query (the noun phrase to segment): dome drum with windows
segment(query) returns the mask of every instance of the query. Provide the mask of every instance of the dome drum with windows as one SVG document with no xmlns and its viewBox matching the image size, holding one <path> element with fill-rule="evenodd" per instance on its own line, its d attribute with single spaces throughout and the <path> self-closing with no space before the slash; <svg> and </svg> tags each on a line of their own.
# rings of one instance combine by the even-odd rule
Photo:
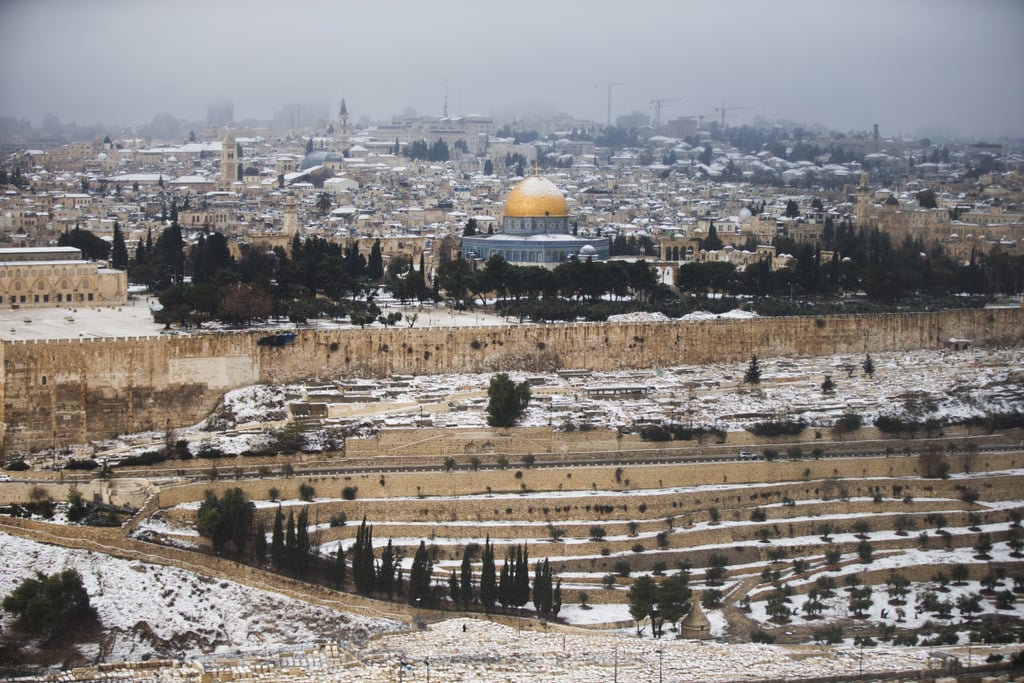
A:
<svg viewBox="0 0 1024 683">
<path fill-rule="evenodd" d="M 464 257 L 485 260 L 497 254 L 510 263 L 528 265 L 539 265 L 552 268 L 559 263 L 575 258 L 597 260 L 608 259 L 609 243 L 608 238 L 592 238 L 575 236 L 570 233 L 568 203 L 560 190 L 548 179 L 538 176 L 532 176 L 520 181 L 510 192 L 506 198 L 501 232 L 493 235 L 480 235 L 463 238 L 462 246 Z"/>
</svg>

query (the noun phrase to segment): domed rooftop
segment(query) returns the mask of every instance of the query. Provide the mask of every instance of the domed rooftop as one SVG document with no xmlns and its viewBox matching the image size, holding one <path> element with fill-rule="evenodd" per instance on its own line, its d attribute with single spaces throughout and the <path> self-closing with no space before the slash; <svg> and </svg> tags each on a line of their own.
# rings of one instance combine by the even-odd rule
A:
<svg viewBox="0 0 1024 683">
<path fill-rule="evenodd" d="M 320 166 L 326 163 L 339 163 L 344 161 L 343 155 L 335 152 L 317 150 L 306 155 L 301 165 L 300 170 L 306 170 L 315 166 Z"/>
<path fill-rule="evenodd" d="M 518 183 L 511 191 L 505 200 L 504 215 L 512 217 L 568 217 L 568 206 L 566 200 L 561 192 L 550 180 L 537 176 L 530 176 Z"/>
</svg>

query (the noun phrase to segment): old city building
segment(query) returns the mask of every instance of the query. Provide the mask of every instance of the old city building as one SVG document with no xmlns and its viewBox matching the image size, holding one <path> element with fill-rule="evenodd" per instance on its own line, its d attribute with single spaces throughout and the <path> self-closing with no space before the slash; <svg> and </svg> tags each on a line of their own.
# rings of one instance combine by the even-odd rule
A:
<svg viewBox="0 0 1024 683">
<path fill-rule="evenodd" d="M 12 307 L 49 307 L 62 305 L 89 306 L 110 306 L 123 305 L 127 300 L 127 272 L 84 260 L 79 249 L 71 247 L 0 248 L 0 294 L 3 304 Z"/>
</svg>

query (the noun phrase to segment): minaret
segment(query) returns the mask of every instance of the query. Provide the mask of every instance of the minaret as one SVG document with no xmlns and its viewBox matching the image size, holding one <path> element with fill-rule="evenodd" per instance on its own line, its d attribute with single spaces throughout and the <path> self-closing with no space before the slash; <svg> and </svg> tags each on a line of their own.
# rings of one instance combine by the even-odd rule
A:
<svg viewBox="0 0 1024 683">
<path fill-rule="evenodd" d="M 869 179 L 869 175 L 867 171 L 862 171 L 860 175 L 860 183 L 856 194 L 855 217 L 860 225 L 869 218 L 871 207 L 873 202 L 868 187 Z"/>
<path fill-rule="evenodd" d="M 288 195 L 286 201 L 283 213 L 283 233 L 287 236 L 292 237 L 298 234 L 299 228 L 296 203 L 294 195 Z"/>
<path fill-rule="evenodd" d="M 340 107 L 338 125 L 338 133 L 342 153 L 349 148 L 349 136 L 348 121 L 349 117 L 345 100 L 343 97 Z"/>
<path fill-rule="evenodd" d="M 238 173 L 238 165 L 237 144 L 233 132 L 229 129 L 222 143 L 220 184 L 223 189 L 230 189 L 234 183 L 239 180 Z"/>
</svg>

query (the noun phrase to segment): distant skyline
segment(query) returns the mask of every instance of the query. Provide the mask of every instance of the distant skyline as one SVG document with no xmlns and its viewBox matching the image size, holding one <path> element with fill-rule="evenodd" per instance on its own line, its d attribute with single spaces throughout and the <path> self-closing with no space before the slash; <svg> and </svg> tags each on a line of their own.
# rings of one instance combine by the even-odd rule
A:
<svg viewBox="0 0 1024 683">
<path fill-rule="evenodd" d="M 343 97 L 353 118 L 387 119 L 411 106 L 420 114 L 442 114 L 447 83 L 449 114 L 493 114 L 501 119 L 554 111 L 605 123 L 608 81 L 625 83 L 612 88 L 612 119 L 636 110 L 652 114 L 651 99 L 677 100 L 663 105 L 663 121 L 683 115 L 715 116 L 715 106 L 737 107 L 726 120 L 732 125 L 751 122 L 755 116 L 821 124 L 842 131 L 868 131 L 877 122 L 883 135 L 1024 136 L 1024 3 L 1017 0 L 883 0 L 806 2 L 795 0 L 652 0 L 629 5 L 600 1 L 488 3 L 479 0 L 366 2 L 238 0 L 150 2 L 144 0 L 0 1 L 0 116 L 26 118 L 38 127 L 46 113 L 75 124 L 143 125 L 162 111 L 189 121 L 204 120 L 209 102 L 232 101 L 236 120 L 266 119 L 291 102 L 326 105 L 334 115 Z"/>
</svg>

